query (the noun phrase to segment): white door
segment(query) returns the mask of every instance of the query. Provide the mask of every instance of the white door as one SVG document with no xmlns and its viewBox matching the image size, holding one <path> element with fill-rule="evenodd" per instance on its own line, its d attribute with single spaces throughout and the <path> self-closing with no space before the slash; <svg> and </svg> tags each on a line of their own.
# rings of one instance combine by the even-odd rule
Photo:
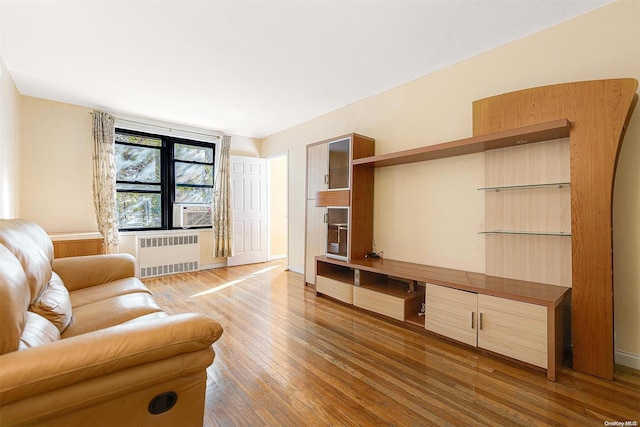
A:
<svg viewBox="0 0 640 427">
<path fill-rule="evenodd" d="M 267 182 L 266 163 L 265 159 L 231 155 L 230 160 L 233 212 L 234 256 L 227 259 L 227 265 L 231 266 L 262 262 L 267 262 L 267 209 L 266 190 Z"/>
</svg>

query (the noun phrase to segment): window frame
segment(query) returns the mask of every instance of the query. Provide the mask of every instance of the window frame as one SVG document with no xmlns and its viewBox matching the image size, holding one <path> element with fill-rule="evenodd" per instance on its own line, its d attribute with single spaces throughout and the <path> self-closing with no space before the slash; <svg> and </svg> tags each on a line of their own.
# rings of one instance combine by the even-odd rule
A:
<svg viewBox="0 0 640 427">
<path fill-rule="evenodd" d="M 173 223 L 173 207 L 176 195 L 176 179 L 175 168 L 177 163 L 204 165 L 211 166 L 212 180 L 212 185 L 189 185 L 189 187 L 200 188 L 211 188 L 213 194 L 215 183 L 216 144 L 212 142 L 162 134 L 136 130 L 121 126 L 115 126 L 115 133 L 158 139 L 162 141 L 161 146 L 154 146 L 115 141 L 115 145 L 122 145 L 147 148 L 160 150 L 160 171 L 161 227 L 119 227 L 120 232 L 136 232 L 179 229 Z M 210 148 L 212 152 L 212 162 L 207 162 L 175 160 L 175 148 L 176 144 L 198 147 Z M 116 193 L 144 193 L 157 194 L 157 191 L 147 190 L 117 189 L 118 184 L 150 184 L 148 183 L 116 180 Z M 198 229 L 209 228 L 209 226 L 195 226 L 191 229 Z M 185 204 L 189 203 L 179 202 Z"/>
</svg>

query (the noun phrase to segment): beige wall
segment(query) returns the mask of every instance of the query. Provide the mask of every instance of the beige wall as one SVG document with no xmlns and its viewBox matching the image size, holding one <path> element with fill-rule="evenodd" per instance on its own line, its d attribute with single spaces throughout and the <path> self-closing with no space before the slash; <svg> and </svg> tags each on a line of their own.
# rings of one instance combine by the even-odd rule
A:
<svg viewBox="0 0 640 427">
<path fill-rule="evenodd" d="M 21 167 L 20 180 L 21 194 L 20 203 L 21 217 L 38 223 L 49 232 L 77 232 L 98 231 L 93 204 L 92 188 L 91 117 L 89 108 L 28 97 L 22 97 L 22 134 L 20 163 Z"/>
<path fill-rule="evenodd" d="M 2 56 L 0 54 L 0 218 L 13 218 L 19 216 L 19 196 L 20 192 L 19 181 L 19 155 L 21 98 L 9 73 L 4 63 Z"/>
<path fill-rule="evenodd" d="M 263 156 L 289 150 L 290 162 L 289 182 L 290 264 L 296 270 L 303 270 L 305 144 L 352 132 L 376 138 L 376 153 L 380 154 L 472 136 L 472 101 L 503 93 L 526 88 L 572 81 L 626 77 L 640 78 L 640 1 L 621 0 L 544 31 L 506 45 L 388 91 L 355 103 L 264 139 Z M 483 272 L 485 267 L 484 240 L 476 233 L 484 228 L 484 196 L 475 190 L 484 182 L 484 155 L 478 154 L 411 165 L 376 170 L 374 218 L 374 236 L 378 251 L 384 251 L 385 257 Z M 614 224 L 617 357 L 626 353 L 631 357 L 625 364 L 640 363 L 640 249 L 640 225 L 640 189 L 640 111 L 635 111 L 620 155 L 614 201 Z"/>
</svg>

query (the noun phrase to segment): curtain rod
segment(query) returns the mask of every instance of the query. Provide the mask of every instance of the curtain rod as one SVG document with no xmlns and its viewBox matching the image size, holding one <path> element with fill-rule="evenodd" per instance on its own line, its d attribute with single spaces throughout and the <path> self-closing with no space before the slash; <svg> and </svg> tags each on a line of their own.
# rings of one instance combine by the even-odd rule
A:
<svg viewBox="0 0 640 427">
<path fill-rule="evenodd" d="M 186 130 L 177 129 L 164 126 L 161 126 L 148 123 L 140 122 L 132 120 L 114 117 L 115 120 L 138 124 L 146 126 L 150 126 L 165 129 L 170 131 L 174 131 L 183 132 L 211 137 L 220 139 L 223 136 L 217 135 L 208 134 Z M 90 115 L 93 115 L 93 112 L 89 112 Z"/>
</svg>

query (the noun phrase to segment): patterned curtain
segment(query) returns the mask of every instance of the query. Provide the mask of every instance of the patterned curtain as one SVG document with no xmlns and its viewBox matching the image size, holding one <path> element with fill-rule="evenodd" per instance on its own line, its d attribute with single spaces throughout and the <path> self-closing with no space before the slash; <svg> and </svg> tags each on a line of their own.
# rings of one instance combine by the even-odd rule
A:
<svg viewBox="0 0 640 427">
<path fill-rule="evenodd" d="M 114 118 L 108 114 L 100 111 L 93 111 L 93 184 L 94 204 L 99 230 L 103 237 L 103 245 L 105 253 L 119 253 L 118 224 L 116 214 L 116 181 L 114 127 Z"/>
<path fill-rule="evenodd" d="M 230 174 L 230 155 L 229 155 L 231 140 L 230 136 L 225 135 L 222 139 L 218 170 L 216 178 L 214 199 L 213 204 L 213 217 L 214 257 L 228 257 L 233 256 L 233 223 L 232 200 Z"/>
</svg>

